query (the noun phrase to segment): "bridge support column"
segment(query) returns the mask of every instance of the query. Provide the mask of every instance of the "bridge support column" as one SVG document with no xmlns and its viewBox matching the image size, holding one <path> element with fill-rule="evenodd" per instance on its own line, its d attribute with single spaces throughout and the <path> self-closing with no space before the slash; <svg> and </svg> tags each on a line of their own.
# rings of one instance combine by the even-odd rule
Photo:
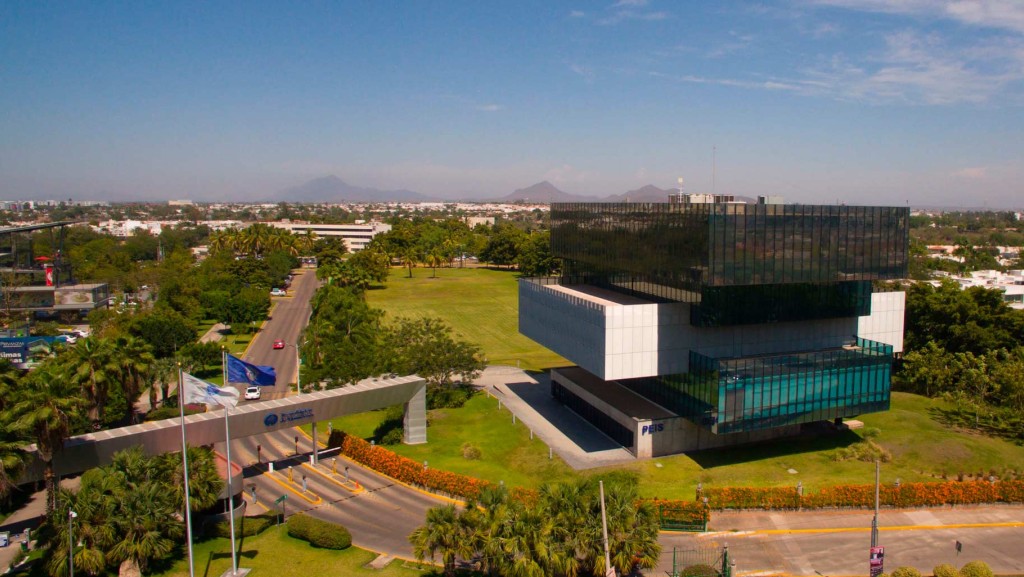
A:
<svg viewBox="0 0 1024 577">
<path fill-rule="evenodd" d="M 422 444 L 427 442 L 426 396 L 426 383 L 418 390 L 404 406 L 405 410 L 403 422 L 404 432 L 404 437 L 403 442 L 406 444 Z"/>
</svg>

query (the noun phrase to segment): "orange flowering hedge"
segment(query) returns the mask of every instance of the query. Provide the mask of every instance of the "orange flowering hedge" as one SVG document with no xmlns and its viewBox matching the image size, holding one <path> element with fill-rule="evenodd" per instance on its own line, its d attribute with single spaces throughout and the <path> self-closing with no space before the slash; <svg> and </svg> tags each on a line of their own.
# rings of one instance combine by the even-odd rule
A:
<svg viewBox="0 0 1024 577">
<path fill-rule="evenodd" d="M 342 453 L 355 461 L 379 472 L 403 482 L 454 497 L 461 497 L 465 499 L 475 499 L 479 497 L 481 489 L 492 484 L 490 482 L 442 470 L 426 468 L 422 464 L 397 454 L 383 447 L 372 445 L 360 438 L 348 435 L 340 431 L 334 431 L 329 442 L 330 446 L 340 446 Z"/>
<path fill-rule="evenodd" d="M 648 500 L 659 509 L 663 518 L 672 521 L 699 524 L 708 522 L 711 509 L 781 509 L 845 507 L 868 508 L 874 505 L 874 484 L 861 485 L 839 485 L 821 488 L 816 492 L 805 492 L 801 497 L 795 487 L 703 487 L 699 496 L 707 498 L 707 503 L 654 499 Z M 482 489 L 494 485 L 488 481 L 437 469 L 426 468 L 420 463 L 340 431 L 333 431 L 329 441 L 331 447 L 340 447 L 343 454 L 370 468 L 403 482 L 437 492 L 470 500 L 478 498 Z M 1024 480 L 1005 481 L 959 481 L 916 483 L 904 483 L 897 487 L 887 484 L 880 488 L 880 503 L 887 506 L 900 507 L 919 507 L 1002 502 L 1011 503 L 1024 503 Z M 536 491 L 512 488 L 513 497 L 527 501 L 536 500 Z"/>
<path fill-rule="evenodd" d="M 752 488 L 705 488 L 703 494 L 708 500 L 709 506 L 714 509 L 748 509 L 752 508 L 773 509 L 848 507 L 872 507 L 874 503 L 874 484 L 860 485 L 840 485 L 821 488 L 816 492 L 807 492 L 801 497 L 793 487 Z M 897 507 L 914 507 L 1003 502 L 1014 503 L 1024 502 L 1024 481 L 958 481 L 919 483 L 904 483 L 897 487 L 888 484 L 879 488 L 879 500 L 882 505 Z"/>
<path fill-rule="evenodd" d="M 656 508 L 663 523 L 668 522 L 692 525 L 706 525 L 710 520 L 710 508 L 698 502 L 690 502 L 678 500 L 652 499 L 644 500 L 650 503 Z"/>
</svg>

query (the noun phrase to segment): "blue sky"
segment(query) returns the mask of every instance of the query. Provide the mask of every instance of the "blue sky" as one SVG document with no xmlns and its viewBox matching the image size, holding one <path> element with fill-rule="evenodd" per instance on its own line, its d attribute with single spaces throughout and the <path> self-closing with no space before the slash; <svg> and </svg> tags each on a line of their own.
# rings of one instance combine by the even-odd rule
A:
<svg viewBox="0 0 1024 577">
<path fill-rule="evenodd" d="M 18 1 L 0 2 L 0 198 L 151 199 L 253 199 L 330 173 L 361 187 L 404 188 L 442 197 L 498 196 L 546 179 L 567 192 L 605 196 L 650 184 L 669 189 L 683 175 L 688 192 L 783 195 L 789 202 L 1024 207 L 1024 2 L 1017 0 L 786 0 L 755 2 L 627 0 L 604 2 L 98 2 Z"/>
</svg>

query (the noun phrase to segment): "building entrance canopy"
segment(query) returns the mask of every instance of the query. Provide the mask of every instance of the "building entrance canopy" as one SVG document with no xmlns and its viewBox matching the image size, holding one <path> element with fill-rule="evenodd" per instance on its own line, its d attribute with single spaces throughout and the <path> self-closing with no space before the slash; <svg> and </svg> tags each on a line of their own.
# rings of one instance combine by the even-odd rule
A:
<svg viewBox="0 0 1024 577">
<path fill-rule="evenodd" d="M 236 439 L 399 404 L 405 403 L 405 442 L 411 444 L 426 443 L 426 404 L 425 381 L 416 375 L 388 379 L 370 380 L 336 389 L 321 391 L 243 405 L 233 408 L 228 418 L 232 439 Z M 66 441 L 62 451 L 54 455 L 55 472 L 60 476 L 78 473 L 109 463 L 114 453 L 140 444 L 146 454 L 152 455 L 181 450 L 180 418 L 172 418 L 72 437 Z M 184 417 L 188 445 L 202 446 L 224 441 L 223 409 Z M 42 463 L 37 459 L 25 472 L 20 483 L 42 479 Z M 29 450 L 36 451 L 33 444 Z"/>
</svg>

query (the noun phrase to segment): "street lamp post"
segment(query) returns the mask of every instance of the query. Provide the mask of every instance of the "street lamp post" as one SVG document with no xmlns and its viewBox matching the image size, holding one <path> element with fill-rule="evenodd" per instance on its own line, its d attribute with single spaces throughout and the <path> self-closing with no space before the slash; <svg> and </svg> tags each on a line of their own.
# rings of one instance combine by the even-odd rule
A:
<svg viewBox="0 0 1024 577">
<path fill-rule="evenodd" d="M 73 519 L 77 517 L 77 513 L 74 511 L 69 509 L 68 517 L 69 551 L 69 577 L 74 577 L 73 545 Z"/>
<path fill-rule="evenodd" d="M 300 344 L 297 342 L 291 345 L 295 349 L 296 355 L 296 374 L 297 394 L 302 395 L 301 378 L 301 363 Z M 317 464 L 319 459 L 318 450 L 318 444 L 317 425 L 315 421 L 311 422 L 312 442 L 313 463 Z"/>
</svg>

